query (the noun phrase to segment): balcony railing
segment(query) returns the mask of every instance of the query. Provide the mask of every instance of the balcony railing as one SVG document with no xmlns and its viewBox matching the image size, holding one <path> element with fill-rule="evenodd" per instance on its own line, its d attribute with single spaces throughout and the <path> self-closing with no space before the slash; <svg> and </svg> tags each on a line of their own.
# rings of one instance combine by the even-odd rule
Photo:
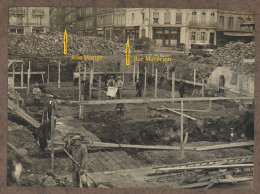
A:
<svg viewBox="0 0 260 194">
<path fill-rule="evenodd" d="M 9 9 L 9 13 L 21 14 L 25 14 L 25 8 L 17 7 L 12 7 L 10 8 Z"/>
<path fill-rule="evenodd" d="M 189 26 L 205 27 L 215 27 L 213 28 L 217 27 L 217 22 L 209 21 L 190 21 L 189 24 Z"/>
<path fill-rule="evenodd" d="M 44 10 L 42 9 L 33 9 L 32 11 L 32 15 L 39 16 L 45 15 L 44 14 Z"/>
<path fill-rule="evenodd" d="M 223 26 L 223 24 L 219 24 L 217 28 L 218 30 L 223 31 L 231 31 L 246 32 L 252 32 L 254 31 L 252 26 L 246 26 L 242 27 L 238 24 L 237 26 Z"/>
</svg>

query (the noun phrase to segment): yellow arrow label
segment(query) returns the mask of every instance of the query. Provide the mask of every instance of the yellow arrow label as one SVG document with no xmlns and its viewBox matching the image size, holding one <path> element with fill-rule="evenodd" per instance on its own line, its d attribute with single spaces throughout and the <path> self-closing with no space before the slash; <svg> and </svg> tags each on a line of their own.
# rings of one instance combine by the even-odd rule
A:
<svg viewBox="0 0 260 194">
<path fill-rule="evenodd" d="M 68 41 L 66 29 L 65 28 L 64 35 L 64 53 L 66 56 L 67 52 L 67 45 Z"/>
<path fill-rule="evenodd" d="M 130 49 L 129 40 L 127 40 L 126 49 L 125 47 L 126 61 L 126 65 L 130 65 L 130 52 L 131 54 Z"/>
</svg>

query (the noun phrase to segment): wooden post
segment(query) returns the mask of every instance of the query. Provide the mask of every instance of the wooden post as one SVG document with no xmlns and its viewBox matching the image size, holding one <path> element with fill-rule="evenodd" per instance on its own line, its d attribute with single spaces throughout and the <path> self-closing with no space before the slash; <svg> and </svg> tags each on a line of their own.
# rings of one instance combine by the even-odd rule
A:
<svg viewBox="0 0 260 194">
<path fill-rule="evenodd" d="M 184 144 L 187 144 L 188 136 L 188 132 L 185 133 Z"/>
<path fill-rule="evenodd" d="M 158 74 L 158 70 L 156 68 L 155 73 L 155 92 L 154 97 L 157 98 L 157 87 L 158 83 L 157 78 Z"/>
<path fill-rule="evenodd" d="M 84 65 L 84 75 L 83 79 L 85 82 L 86 78 L 86 62 Z"/>
<path fill-rule="evenodd" d="M 92 89 L 93 83 L 94 71 L 93 73 L 94 69 L 94 59 L 93 61 L 93 65 L 91 66 L 90 75 L 90 83 L 89 88 L 90 92 L 89 90 L 89 96 L 90 94 L 89 98 L 92 99 Z"/>
<path fill-rule="evenodd" d="M 79 119 L 82 119 L 82 106 L 84 105 L 79 105 Z"/>
<path fill-rule="evenodd" d="M 173 70 L 172 75 L 172 97 L 174 100 L 175 95 L 174 97 L 175 87 L 175 73 Z"/>
<path fill-rule="evenodd" d="M 135 84 L 135 62 L 134 60 L 133 73 L 133 87 Z"/>
<path fill-rule="evenodd" d="M 24 76 L 24 72 L 23 67 L 24 69 L 24 64 L 22 62 L 21 73 L 21 88 L 23 88 L 24 81 L 23 80 Z"/>
<path fill-rule="evenodd" d="M 48 75 L 47 83 L 49 86 L 49 63 L 48 66 L 48 73 L 47 71 Z"/>
<path fill-rule="evenodd" d="M 148 104 L 144 103 L 144 118 L 146 118 L 147 114 L 147 105 Z"/>
<path fill-rule="evenodd" d="M 124 82 L 125 76 L 124 78 L 124 74 L 123 72 L 123 76 L 122 80 L 123 78 L 123 84 Z"/>
<path fill-rule="evenodd" d="M 144 87 L 144 95 L 142 96 L 146 97 L 147 87 L 147 82 L 146 84 L 147 80 L 147 66 L 145 66 L 145 74 Z"/>
<path fill-rule="evenodd" d="M 12 71 L 13 77 L 13 88 L 15 85 L 15 63 L 13 63 L 12 67 L 13 73 Z"/>
<path fill-rule="evenodd" d="M 183 100 L 181 100 L 181 158 L 184 158 L 184 151 L 183 136 Z"/>
<path fill-rule="evenodd" d="M 193 84 L 195 87 L 196 83 L 196 69 L 194 64 L 194 82 Z"/>
<path fill-rule="evenodd" d="M 59 60 L 58 69 L 58 88 L 60 88 L 60 83 L 61 85 L 60 80 L 60 62 Z"/>
<path fill-rule="evenodd" d="M 140 75 L 139 68 L 139 62 L 137 65 L 137 79 L 139 79 L 139 73 Z"/>
<path fill-rule="evenodd" d="M 52 108 L 51 121 L 51 171 L 54 172 L 54 129 L 55 127 L 54 122 L 55 124 L 54 117 L 54 108 Z"/>
<path fill-rule="evenodd" d="M 99 81 L 98 94 L 98 100 L 102 99 L 101 98 L 101 75 L 99 75 Z"/>
<path fill-rule="evenodd" d="M 212 109 L 212 101 L 210 99 L 209 104 L 208 110 L 211 111 Z"/>
<path fill-rule="evenodd" d="M 152 63 L 152 76 L 154 76 L 154 63 Z"/>
<path fill-rule="evenodd" d="M 205 84 L 205 80 L 203 78 L 202 83 L 202 97 L 204 97 Z"/>
<path fill-rule="evenodd" d="M 43 72 L 41 75 L 42 79 L 42 83 L 44 84 L 44 77 Z"/>
<path fill-rule="evenodd" d="M 166 76 L 168 82 L 169 80 L 169 64 L 167 62 L 166 66 L 167 64 L 167 69 Z"/>
<path fill-rule="evenodd" d="M 29 94 L 30 90 L 30 67 L 31 65 L 29 60 L 29 64 L 27 78 L 27 94 Z"/>
<path fill-rule="evenodd" d="M 79 101 L 81 101 L 81 73 L 80 75 L 81 71 L 81 65 L 79 62 L 79 67 L 78 71 L 79 75 L 78 83 L 79 89 Z"/>
</svg>

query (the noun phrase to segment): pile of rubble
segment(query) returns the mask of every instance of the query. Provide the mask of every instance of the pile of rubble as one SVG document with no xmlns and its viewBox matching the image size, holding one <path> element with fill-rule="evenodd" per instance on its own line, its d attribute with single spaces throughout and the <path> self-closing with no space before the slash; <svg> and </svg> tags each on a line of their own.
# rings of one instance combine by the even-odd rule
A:
<svg viewBox="0 0 260 194">
<path fill-rule="evenodd" d="M 46 57 L 46 56 L 51 57 L 62 56 L 64 52 L 64 43 L 63 41 L 64 37 L 63 33 L 56 32 L 51 34 L 45 34 L 37 35 L 39 34 L 22 35 L 10 34 L 8 38 L 8 51 L 9 55 L 41 56 Z M 68 56 L 72 55 L 82 55 L 86 54 L 95 55 L 119 55 L 124 54 L 125 45 L 120 43 L 116 43 L 98 38 L 92 37 L 76 36 L 78 35 L 68 34 L 68 41 L 67 45 L 68 51 Z"/>
<path fill-rule="evenodd" d="M 225 45 L 224 47 L 220 47 L 213 51 L 211 57 L 205 60 L 215 65 L 228 66 L 231 70 L 235 71 L 239 71 L 240 69 L 240 65 L 242 61 L 242 59 L 253 59 L 255 56 L 255 43 L 253 42 L 249 43 L 235 42 L 229 42 L 231 43 Z"/>
</svg>

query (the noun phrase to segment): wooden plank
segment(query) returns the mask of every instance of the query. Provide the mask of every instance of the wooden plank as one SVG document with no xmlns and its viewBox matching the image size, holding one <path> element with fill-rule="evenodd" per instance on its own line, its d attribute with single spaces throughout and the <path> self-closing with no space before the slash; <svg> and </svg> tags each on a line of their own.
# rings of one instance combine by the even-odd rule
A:
<svg viewBox="0 0 260 194">
<path fill-rule="evenodd" d="M 232 177 L 234 178 L 219 179 L 218 182 L 221 183 L 234 183 L 248 181 L 253 180 L 253 178 L 248 177 L 244 177 L 236 178 Z"/>
<path fill-rule="evenodd" d="M 29 123 L 35 127 L 38 128 L 42 125 L 41 124 L 30 116 L 22 109 L 17 105 L 12 102 L 12 101 L 8 99 L 8 108 L 15 112 L 16 113 L 24 119 Z"/>
<path fill-rule="evenodd" d="M 179 167 L 165 168 L 161 168 L 157 169 L 157 171 L 162 172 L 169 172 L 180 171 L 187 170 L 204 169 L 219 169 L 234 168 L 249 167 L 253 167 L 254 164 L 234 164 L 230 165 L 216 165 L 204 166 L 188 167 L 183 166 Z"/>
<path fill-rule="evenodd" d="M 155 73 L 155 91 L 154 98 L 157 98 L 157 92 L 158 82 L 157 78 L 158 74 L 158 70 L 156 68 Z"/>
<path fill-rule="evenodd" d="M 135 83 L 135 62 L 134 60 L 133 73 L 133 80 L 132 84 L 134 87 Z"/>
<path fill-rule="evenodd" d="M 175 97 L 174 95 L 175 89 L 175 73 L 173 70 L 172 75 L 172 99 L 176 98 Z"/>
<path fill-rule="evenodd" d="M 223 144 L 210 146 L 196 147 L 195 150 L 198 151 L 212 150 L 217 149 L 224 149 L 226 148 L 241 147 L 254 146 L 254 141 L 250 141 L 248 142 L 239 142 L 237 143 Z"/>
<path fill-rule="evenodd" d="M 41 71 L 37 72 L 30 72 L 30 74 L 35 74 L 33 75 L 40 74 L 45 74 L 45 72 Z M 22 73 L 21 72 L 14 72 L 15 75 L 21 75 Z M 12 75 L 14 73 L 11 72 L 7 73 Z M 24 74 L 28 74 L 28 72 L 23 72 L 23 73 Z"/>
<path fill-rule="evenodd" d="M 147 87 L 147 67 L 145 64 L 145 75 L 144 86 L 144 90 L 143 97 L 146 97 Z"/>
<path fill-rule="evenodd" d="M 207 101 L 230 100 L 252 100 L 255 98 L 253 97 L 196 97 L 194 98 L 174 98 L 176 99 L 168 98 L 155 98 L 157 99 L 151 98 L 144 98 L 126 99 L 108 100 L 99 100 L 81 101 L 70 101 L 71 104 L 94 105 L 95 104 L 114 104 L 118 103 L 133 104 L 138 104 L 156 102 L 180 102 L 181 100 L 186 101 Z"/>
<path fill-rule="evenodd" d="M 207 186 L 212 182 L 208 181 L 206 182 L 194 183 L 181 186 L 180 188 L 183 189 L 187 189 L 196 188 L 200 187 Z"/>
<path fill-rule="evenodd" d="M 185 114 L 183 114 L 181 113 L 166 107 L 161 107 L 164 108 L 167 110 L 180 115 L 184 115 L 183 116 L 192 120 L 198 120 L 196 118 L 189 116 Z M 183 104 L 183 101 L 182 102 Z M 182 106 L 183 106 L 183 105 L 182 104 Z"/>
<path fill-rule="evenodd" d="M 91 147 L 95 147 L 110 148 L 124 148 L 139 149 L 143 149 L 160 150 L 179 150 L 179 146 L 161 146 L 145 145 L 140 145 L 124 144 L 109 143 L 97 142 L 93 142 L 91 145 Z M 192 147 L 185 147 L 185 150 L 193 150 L 196 148 Z"/>
</svg>

